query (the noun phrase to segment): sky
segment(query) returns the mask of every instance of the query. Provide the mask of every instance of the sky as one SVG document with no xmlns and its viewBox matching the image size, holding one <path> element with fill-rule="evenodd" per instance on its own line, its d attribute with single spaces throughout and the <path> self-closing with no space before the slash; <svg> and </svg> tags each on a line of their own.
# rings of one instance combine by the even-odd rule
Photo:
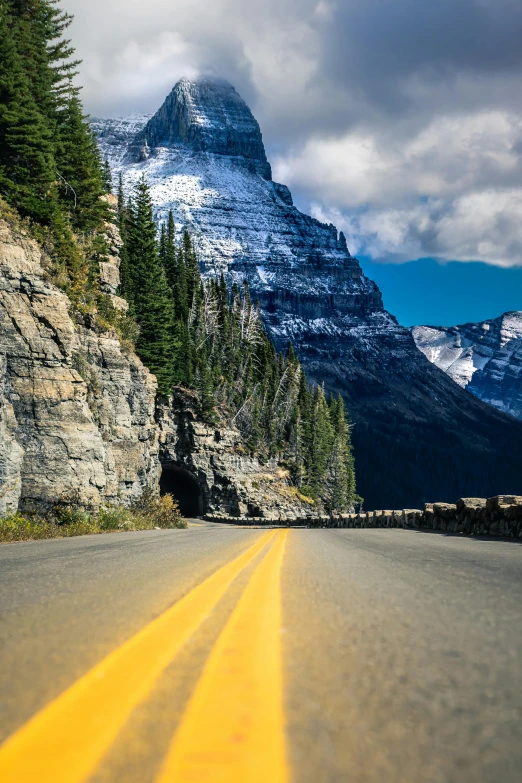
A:
<svg viewBox="0 0 522 783">
<path fill-rule="evenodd" d="M 155 111 L 180 77 L 212 72 L 231 81 L 250 106 L 260 123 L 275 179 L 289 185 L 299 208 L 345 231 L 351 252 L 361 258 L 363 268 L 381 286 L 386 306 L 404 323 L 454 324 L 491 317 L 510 309 L 522 309 L 522 5 L 518 0 L 208 0 L 63 0 L 62 6 L 76 16 L 70 32 L 80 58 L 84 102 L 91 115 L 114 116 Z"/>
</svg>

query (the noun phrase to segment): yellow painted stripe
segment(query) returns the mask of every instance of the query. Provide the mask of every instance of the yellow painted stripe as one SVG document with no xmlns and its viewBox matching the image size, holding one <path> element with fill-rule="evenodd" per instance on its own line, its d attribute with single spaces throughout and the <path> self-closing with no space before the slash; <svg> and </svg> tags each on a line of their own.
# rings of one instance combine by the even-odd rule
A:
<svg viewBox="0 0 522 783">
<path fill-rule="evenodd" d="M 169 751 L 156 783 L 287 783 L 289 777 L 286 757 L 282 695 L 281 614 L 280 575 L 287 532 L 278 532 L 277 540 L 256 570 L 211 653 Z"/>
<path fill-rule="evenodd" d="M 90 775 L 125 723 L 131 712 L 147 695 L 158 677 L 223 596 L 234 579 L 254 559 L 273 536 L 273 532 L 264 535 L 244 553 L 220 569 L 97 665 L 10 737 L 0 748 L 0 782 L 5 783 L 80 783 Z"/>
</svg>

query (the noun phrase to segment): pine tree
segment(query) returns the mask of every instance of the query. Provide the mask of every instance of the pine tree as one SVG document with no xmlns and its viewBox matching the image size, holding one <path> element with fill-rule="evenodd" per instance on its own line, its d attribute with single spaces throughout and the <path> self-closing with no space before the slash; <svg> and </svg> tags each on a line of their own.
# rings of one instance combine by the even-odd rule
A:
<svg viewBox="0 0 522 783">
<path fill-rule="evenodd" d="M 130 313 L 134 313 L 134 298 L 133 279 L 131 273 L 129 256 L 131 239 L 135 220 L 134 207 L 132 199 L 128 199 L 127 203 L 124 203 L 124 199 L 123 190 L 120 190 L 118 198 L 118 226 L 122 241 L 122 246 L 120 250 L 120 292 L 126 299 L 129 305 Z M 120 212 L 120 197 L 123 204 Z"/>
<path fill-rule="evenodd" d="M 118 177 L 117 202 L 117 215 L 118 225 L 122 220 L 125 208 L 125 196 L 123 184 L 123 179 L 121 171 Z M 121 232 L 121 226 L 119 226 L 120 230 Z"/>
<path fill-rule="evenodd" d="M 183 236 L 183 255 L 185 267 L 188 307 L 192 305 L 193 296 L 197 292 L 197 288 L 200 278 L 199 268 L 196 256 L 189 233 L 185 229 Z"/>
<path fill-rule="evenodd" d="M 33 6 L 38 9 L 37 40 L 37 45 L 40 49 L 41 63 L 46 65 L 42 69 L 46 83 L 51 85 L 51 95 L 48 99 L 46 111 L 49 119 L 53 119 L 54 115 L 64 107 L 72 94 L 79 95 L 80 88 L 72 85 L 72 81 L 78 74 L 78 67 L 82 61 L 71 59 L 75 52 L 70 40 L 63 38 L 63 33 L 72 24 L 73 16 L 62 10 L 59 6 L 60 0 L 40 0 Z M 47 87 L 39 91 L 47 93 Z"/>
<path fill-rule="evenodd" d="M 74 92 L 59 115 L 58 126 L 59 142 L 57 146 L 56 159 L 58 174 L 61 183 L 60 196 L 62 202 L 70 214 L 73 225 L 81 230 L 91 229 L 99 225 L 108 215 L 107 205 L 101 200 L 104 190 L 103 175 L 96 140 L 83 114 L 79 98 Z"/>
<path fill-rule="evenodd" d="M 329 457 L 325 479 L 325 488 L 323 495 L 327 508 L 331 511 L 343 511 L 350 507 L 353 501 L 355 493 L 355 487 L 349 426 L 346 417 L 343 399 L 339 394 L 337 399 L 331 398 L 328 404 L 333 431 L 333 442 Z"/>
<path fill-rule="evenodd" d="M 146 365 L 157 377 L 160 394 L 169 395 L 174 380 L 173 311 L 172 297 L 159 256 L 150 193 L 146 183 L 143 178 L 137 185 L 134 199 L 126 229 L 127 257 L 127 280 L 123 290 L 125 296 L 129 290 L 133 314 L 138 324 L 140 331 L 136 345 L 137 353 Z"/>
<path fill-rule="evenodd" d="M 184 255 L 183 248 L 179 247 L 177 253 L 177 257 L 176 270 L 173 289 L 177 318 L 184 322 L 188 320 L 191 301 L 189 298 L 188 289 L 187 272 Z"/>
<path fill-rule="evenodd" d="M 180 271 L 178 268 L 178 264 L 175 241 L 175 225 L 172 212 L 170 209 L 166 227 L 164 227 L 165 234 L 164 239 L 164 256 L 163 261 L 165 269 L 167 280 L 173 291 L 179 284 L 179 277 Z"/>
<path fill-rule="evenodd" d="M 54 210 L 55 182 L 56 178 L 52 136 L 49 126 L 37 105 L 33 96 L 30 82 L 24 66 L 23 56 L 17 47 L 20 43 L 19 20 L 10 12 L 10 3 L 0 2 L 0 190 L 7 200 L 25 214 L 47 223 Z"/>
<path fill-rule="evenodd" d="M 318 496 L 321 492 L 321 487 L 327 468 L 329 457 L 333 443 L 333 432 L 329 412 L 322 387 L 318 386 L 315 391 L 311 412 L 312 419 L 309 423 L 307 466 L 307 473 L 308 483 Z"/>
</svg>

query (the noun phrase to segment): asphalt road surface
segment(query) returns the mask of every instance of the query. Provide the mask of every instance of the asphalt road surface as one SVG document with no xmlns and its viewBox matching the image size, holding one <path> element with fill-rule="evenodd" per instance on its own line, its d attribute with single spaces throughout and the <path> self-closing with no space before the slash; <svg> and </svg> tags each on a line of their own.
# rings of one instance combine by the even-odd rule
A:
<svg viewBox="0 0 522 783">
<path fill-rule="evenodd" d="M 261 530 L 192 523 L 187 530 L 113 534 L 0 546 L 0 780 L 4 783 L 192 783 L 363 783 L 502 783 L 522 781 L 522 546 L 517 543 L 397 530 Z"/>
</svg>

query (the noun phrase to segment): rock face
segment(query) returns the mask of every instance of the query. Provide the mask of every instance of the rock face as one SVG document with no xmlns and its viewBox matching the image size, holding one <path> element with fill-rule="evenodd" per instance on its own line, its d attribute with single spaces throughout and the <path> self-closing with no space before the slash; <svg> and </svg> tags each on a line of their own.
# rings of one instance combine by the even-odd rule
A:
<svg viewBox="0 0 522 783">
<path fill-rule="evenodd" d="M 162 484 L 165 490 L 178 494 L 189 474 L 197 479 L 198 488 L 188 486 L 189 495 L 179 500 L 189 504 L 186 513 L 190 516 L 190 504 L 195 502 L 194 491 L 198 494 L 198 513 L 210 514 L 218 512 L 232 516 L 250 516 L 274 519 L 302 514 L 310 505 L 288 484 L 288 472 L 280 467 L 274 459 L 262 465 L 257 459 L 247 455 L 240 433 L 231 427 L 217 425 L 212 427 L 199 420 L 196 414 L 196 398 L 193 392 L 177 388 L 169 403 L 160 405 L 157 416 L 160 429 L 160 458 L 163 464 Z"/>
<path fill-rule="evenodd" d="M 512 311 L 494 319 L 452 327 L 415 326 L 411 331 L 418 347 L 428 359 L 450 376 L 454 381 L 480 399 L 501 411 L 522 420 L 522 311 Z"/>
<path fill-rule="evenodd" d="M 156 484 L 159 476 L 158 447 L 158 430 L 154 419 L 155 379 L 134 355 L 124 355 L 115 336 L 75 326 L 69 314 L 70 302 L 64 293 L 46 281 L 39 246 L 15 226 L 0 219 L 0 511 L 44 509 L 63 496 L 78 499 L 86 506 L 96 507 L 102 502 L 127 502 L 140 496 L 145 486 Z"/>
<path fill-rule="evenodd" d="M 325 225 L 295 209 L 289 189 L 271 180 L 258 126 L 249 109 L 230 85 L 208 79 L 179 82 L 153 118 L 92 121 L 104 156 L 108 157 L 116 175 L 121 173 L 129 191 L 143 174 L 150 185 L 157 219 L 165 220 L 171 208 L 179 230 L 188 226 L 196 242 L 203 274 L 210 277 L 223 272 L 230 283 L 247 278 L 254 294 L 261 302 L 265 322 L 280 348 L 291 338 L 310 377 L 343 394 L 355 424 L 353 433 L 359 490 L 370 507 L 421 505 L 432 497 L 446 498 L 522 490 L 522 427 L 465 393 L 417 349 L 411 333 L 383 308 L 380 290 L 363 274 L 358 261 L 349 254 L 344 237 L 333 225 Z"/>
<path fill-rule="evenodd" d="M 258 123 L 233 87 L 225 81 L 217 79 L 203 79 L 196 82 L 184 79 L 176 85 L 159 110 L 134 137 L 131 153 L 139 160 L 146 158 L 150 150 L 184 143 L 195 151 L 241 158 L 241 162 L 267 179 L 271 179 L 271 169 L 267 160 Z"/>
</svg>

